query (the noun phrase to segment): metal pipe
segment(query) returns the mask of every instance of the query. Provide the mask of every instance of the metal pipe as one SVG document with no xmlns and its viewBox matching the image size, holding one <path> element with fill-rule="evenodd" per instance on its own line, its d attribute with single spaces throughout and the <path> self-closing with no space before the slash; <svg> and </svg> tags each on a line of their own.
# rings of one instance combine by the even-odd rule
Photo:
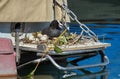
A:
<svg viewBox="0 0 120 79">
<path fill-rule="evenodd" d="M 90 68 L 95 67 L 104 66 L 108 64 L 109 64 L 109 60 L 108 60 L 107 56 L 104 56 L 104 59 L 105 61 L 99 64 L 93 64 L 89 65 L 79 66 L 67 67 L 63 67 L 57 64 L 53 58 L 49 55 L 46 55 L 47 57 L 52 63 L 55 67 L 61 70 L 68 70 L 77 69 Z"/>
<path fill-rule="evenodd" d="M 15 37 L 16 49 L 16 61 L 18 64 L 20 60 L 20 56 L 19 45 L 19 32 L 17 32 L 15 33 Z"/>
</svg>

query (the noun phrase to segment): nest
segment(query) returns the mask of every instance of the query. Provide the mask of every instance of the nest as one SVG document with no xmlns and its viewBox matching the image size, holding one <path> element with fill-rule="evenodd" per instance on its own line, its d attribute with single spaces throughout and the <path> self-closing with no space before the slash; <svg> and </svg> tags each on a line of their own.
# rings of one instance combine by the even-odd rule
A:
<svg viewBox="0 0 120 79">
<path fill-rule="evenodd" d="M 36 46 L 40 48 L 38 49 L 45 50 L 47 48 L 51 48 L 51 50 L 55 50 L 56 52 L 56 49 L 59 50 L 63 51 L 61 50 L 67 48 L 68 48 L 72 49 L 71 48 L 81 47 L 79 46 L 85 45 L 89 43 L 90 44 L 95 43 L 95 42 L 94 38 L 91 38 L 87 36 L 83 35 L 79 35 L 75 33 L 67 33 L 67 32 L 62 35 L 58 37 L 53 37 L 52 39 L 50 38 L 46 35 L 41 34 L 41 32 L 33 32 L 35 33 L 28 34 L 24 34 L 22 38 L 20 39 L 20 43 L 24 44 L 28 45 L 26 44 L 31 45 L 29 44 L 34 45 L 38 45 Z"/>
</svg>

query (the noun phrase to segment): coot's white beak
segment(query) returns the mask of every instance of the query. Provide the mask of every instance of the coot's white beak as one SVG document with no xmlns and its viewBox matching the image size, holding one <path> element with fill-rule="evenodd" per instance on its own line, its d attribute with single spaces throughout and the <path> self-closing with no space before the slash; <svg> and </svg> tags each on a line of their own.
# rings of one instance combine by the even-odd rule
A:
<svg viewBox="0 0 120 79">
<path fill-rule="evenodd" d="M 58 21 L 60 29 L 63 29 L 63 24 L 59 21 Z"/>
<path fill-rule="evenodd" d="M 58 21 L 60 29 L 63 29 L 63 24 L 59 21 Z M 67 30 L 70 30 L 70 28 L 65 26 Z"/>
</svg>

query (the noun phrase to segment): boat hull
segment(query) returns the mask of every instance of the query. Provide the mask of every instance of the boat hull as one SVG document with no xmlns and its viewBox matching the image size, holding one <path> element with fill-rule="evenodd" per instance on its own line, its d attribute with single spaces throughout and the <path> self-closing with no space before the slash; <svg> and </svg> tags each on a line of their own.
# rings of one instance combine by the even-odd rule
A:
<svg viewBox="0 0 120 79">
<path fill-rule="evenodd" d="M 11 40 L 6 38 L 0 38 L 0 76 L 13 76 L 17 75 L 17 72 L 15 58 L 15 54 Z"/>
</svg>

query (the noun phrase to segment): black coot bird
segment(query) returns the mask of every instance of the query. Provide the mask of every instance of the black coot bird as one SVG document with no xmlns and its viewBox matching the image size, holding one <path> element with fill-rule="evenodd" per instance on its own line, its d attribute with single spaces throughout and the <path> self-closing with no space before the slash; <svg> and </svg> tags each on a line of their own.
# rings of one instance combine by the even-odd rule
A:
<svg viewBox="0 0 120 79">
<path fill-rule="evenodd" d="M 63 26 L 63 24 L 62 24 L 57 20 L 53 20 L 50 24 L 50 26 L 42 30 L 42 34 L 44 34 L 48 35 L 49 38 L 57 37 L 62 33 L 63 29 L 62 25 Z"/>
</svg>

